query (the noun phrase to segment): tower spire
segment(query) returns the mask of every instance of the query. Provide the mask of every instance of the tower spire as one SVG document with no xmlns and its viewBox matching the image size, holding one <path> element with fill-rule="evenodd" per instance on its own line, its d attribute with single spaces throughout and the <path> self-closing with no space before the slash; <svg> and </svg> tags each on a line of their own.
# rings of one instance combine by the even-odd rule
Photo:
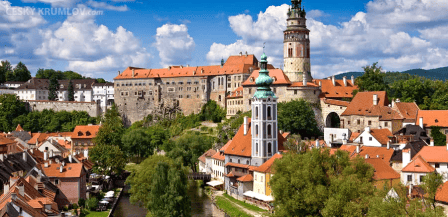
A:
<svg viewBox="0 0 448 217">
<path fill-rule="evenodd" d="M 259 76 L 256 79 L 255 83 L 258 88 L 254 95 L 255 98 L 260 98 L 275 97 L 275 95 L 272 91 L 270 87 L 270 86 L 273 82 L 273 79 L 269 76 L 269 72 L 267 69 L 267 57 L 265 53 L 263 53 L 261 57 L 261 61 L 260 62 L 261 68 L 259 72 Z"/>
</svg>

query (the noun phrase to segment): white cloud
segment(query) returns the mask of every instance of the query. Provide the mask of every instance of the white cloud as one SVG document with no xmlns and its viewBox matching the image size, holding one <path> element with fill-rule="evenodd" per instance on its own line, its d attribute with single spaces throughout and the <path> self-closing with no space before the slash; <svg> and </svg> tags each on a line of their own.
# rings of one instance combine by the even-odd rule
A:
<svg viewBox="0 0 448 217">
<path fill-rule="evenodd" d="M 308 12 L 307 13 L 307 17 L 310 18 L 316 19 L 322 17 L 327 17 L 330 15 L 324 12 L 325 11 L 317 10 L 312 10 Z"/>
<path fill-rule="evenodd" d="M 81 0 L 22 0 L 23 2 L 30 3 L 38 3 L 38 2 L 42 3 L 49 4 L 53 7 L 69 7 L 73 6 L 78 2 Z"/>
<path fill-rule="evenodd" d="M 173 24 L 166 24 L 158 28 L 157 27 L 156 41 L 153 45 L 159 52 L 159 56 L 161 60 L 161 66 L 178 65 L 185 64 L 192 59 L 191 55 L 195 47 L 195 43 L 193 38 L 188 34 L 188 30 L 187 26 L 183 24 L 179 25 Z"/>
<path fill-rule="evenodd" d="M 0 1 L 0 30 L 19 29 L 27 29 L 39 26 L 46 23 L 45 19 L 37 13 L 35 13 L 33 8 L 27 7 L 22 7 L 12 6 L 10 2 L 6 1 Z"/>
<path fill-rule="evenodd" d="M 127 11 L 130 9 L 125 5 L 117 6 L 108 4 L 105 2 L 99 2 L 90 0 L 86 3 L 90 6 L 94 8 L 98 8 L 103 9 L 117 11 Z"/>
</svg>

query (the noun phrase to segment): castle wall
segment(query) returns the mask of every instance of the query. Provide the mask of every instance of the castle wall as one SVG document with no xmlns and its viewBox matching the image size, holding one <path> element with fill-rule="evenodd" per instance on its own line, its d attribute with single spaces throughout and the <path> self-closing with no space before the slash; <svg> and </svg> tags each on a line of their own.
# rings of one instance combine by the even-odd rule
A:
<svg viewBox="0 0 448 217">
<path fill-rule="evenodd" d="M 28 103 L 28 107 L 29 111 L 42 111 L 46 109 L 50 110 L 51 109 L 54 111 L 69 111 L 67 112 L 76 111 L 84 111 L 88 113 L 91 117 L 96 117 L 100 115 L 101 114 L 99 105 L 97 103 L 93 102 L 78 102 L 58 101 L 25 101 Z"/>
</svg>

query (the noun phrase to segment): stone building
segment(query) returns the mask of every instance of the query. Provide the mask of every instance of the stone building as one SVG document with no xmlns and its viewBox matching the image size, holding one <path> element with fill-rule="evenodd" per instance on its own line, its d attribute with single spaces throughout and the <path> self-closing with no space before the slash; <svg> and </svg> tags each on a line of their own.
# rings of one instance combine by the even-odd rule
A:
<svg viewBox="0 0 448 217">
<path fill-rule="evenodd" d="M 148 69 L 129 67 L 115 78 L 114 98 L 115 102 L 127 125 L 142 119 L 148 115 L 153 114 L 163 116 L 172 115 L 180 111 L 187 115 L 193 113 L 198 113 L 203 105 L 210 100 L 214 100 L 222 107 L 226 108 L 226 97 L 233 91 L 242 85 L 243 81 L 248 78 L 253 71 L 258 69 L 258 60 L 252 55 L 244 54 L 240 53 L 240 55 L 229 57 L 226 62 L 222 61 L 221 65 L 211 66 L 197 66 L 193 67 L 187 66 L 171 66 L 167 68 L 159 69 Z M 273 68 L 270 64 L 268 68 Z"/>
<path fill-rule="evenodd" d="M 243 94 L 243 86 L 239 87 L 234 91 L 233 91 L 231 95 L 226 97 L 227 114 L 226 117 L 229 118 L 234 116 L 239 112 L 245 111 L 244 110 L 243 101 L 244 103 Z"/>
</svg>

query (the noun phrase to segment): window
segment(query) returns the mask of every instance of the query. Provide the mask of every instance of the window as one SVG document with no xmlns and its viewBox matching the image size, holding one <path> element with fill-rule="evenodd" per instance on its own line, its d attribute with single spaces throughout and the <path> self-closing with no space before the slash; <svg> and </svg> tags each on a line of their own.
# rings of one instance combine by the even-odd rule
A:
<svg viewBox="0 0 448 217">
<path fill-rule="evenodd" d="M 435 163 L 435 168 L 439 168 L 440 167 L 439 163 Z"/>
<path fill-rule="evenodd" d="M 258 143 L 256 143 L 256 151 L 255 155 L 258 156 Z"/>
<path fill-rule="evenodd" d="M 232 161 L 231 157 L 229 161 L 232 162 Z"/>
<path fill-rule="evenodd" d="M 388 126 L 388 122 L 385 122 L 384 125 L 386 128 Z"/>
<path fill-rule="evenodd" d="M 258 107 L 255 107 L 255 115 L 256 113 L 255 119 L 258 119 L 258 115 L 259 111 L 258 112 Z"/>
<path fill-rule="evenodd" d="M 360 137 L 360 143 L 363 143 L 363 137 Z"/>
<path fill-rule="evenodd" d="M 257 181 L 257 175 L 255 173 L 255 181 Z"/>
<path fill-rule="evenodd" d="M 297 90 L 294 90 L 294 95 L 297 95 Z"/>
<path fill-rule="evenodd" d="M 59 180 L 57 179 L 55 179 L 54 182 L 55 185 L 58 185 L 59 184 Z"/>
<path fill-rule="evenodd" d="M 249 94 L 251 94 L 251 88 L 248 89 Z"/>
<path fill-rule="evenodd" d="M 351 122 L 349 121 L 347 121 L 347 122 L 349 126 Z"/>
<path fill-rule="evenodd" d="M 271 112 L 271 108 L 272 107 L 268 106 L 267 111 L 268 117 L 267 115 L 268 120 L 271 120 L 272 119 Z"/>
<path fill-rule="evenodd" d="M 266 134 L 268 134 L 268 138 L 272 138 L 272 126 L 270 125 L 268 125 L 267 128 L 268 133 Z"/>
<path fill-rule="evenodd" d="M 358 125 L 360 125 L 360 119 L 358 119 L 357 122 Z"/>
<path fill-rule="evenodd" d="M 263 176 L 260 177 L 260 182 L 263 182 Z"/>
<path fill-rule="evenodd" d="M 371 121 L 368 121 L 368 125 L 371 125 Z"/>
<path fill-rule="evenodd" d="M 412 175 L 407 175 L 407 180 L 408 182 L 412 182 Z"/>
<path fill-rule="evenodd" d="M 418 178 L 420 178 L 419 181 L 420 183 L 424 182 L 423 177 L 424 179 L 424 175 L 422 175 Z"/>
<path fill-rule="evenodd" d="M 272 144 L 270 143 L 268 143 L 268 156 L 271 156 L 272 154 Z"/>
<path fill-rule="evenodd" d="M 372 137 L 369 137 L 369 141 L 372 141 Z"/>
</svg>

